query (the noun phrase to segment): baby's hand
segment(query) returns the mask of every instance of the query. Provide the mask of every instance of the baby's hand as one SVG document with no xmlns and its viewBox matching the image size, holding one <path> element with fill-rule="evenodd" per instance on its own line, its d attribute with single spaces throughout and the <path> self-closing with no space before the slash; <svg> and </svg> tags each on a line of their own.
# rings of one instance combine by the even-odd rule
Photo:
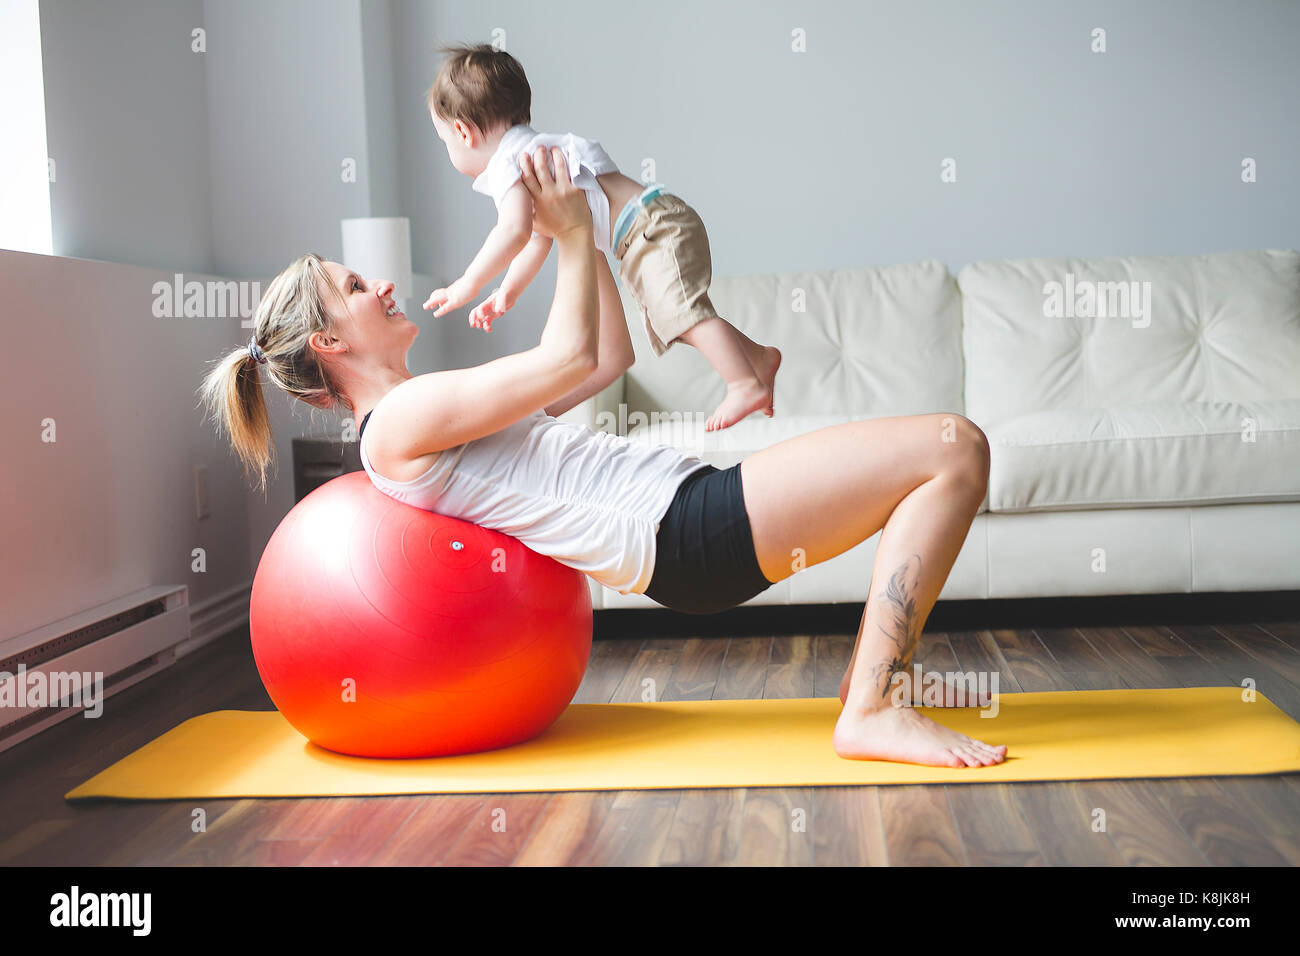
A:
<svg viewBox="0 0 1300 956">
<path fill-rule="evenodd" d="M 471 326 L 482 328 L 486 332 L 490 332 L 492 322 L 514 306 L 518 294 L 510 290 L 503 288 L 498 288 L 472 311 L 469 318 L 469 322 Z"/>
<path fill-rule="evenodd" d="M 470 287 L 462 278 L 455 281 L 448 287 L 434 290 L 424 304 L 423 309 L 434 308 L 433 316 L 440 316 L 451 310 L 459 308 L 469 303 L 479 290 Z"/>
</svg>

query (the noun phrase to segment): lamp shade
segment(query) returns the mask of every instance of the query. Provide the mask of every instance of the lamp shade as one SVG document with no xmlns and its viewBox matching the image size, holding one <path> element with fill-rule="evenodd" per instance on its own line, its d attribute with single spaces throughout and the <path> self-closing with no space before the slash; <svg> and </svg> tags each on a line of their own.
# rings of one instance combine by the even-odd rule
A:
<svg viewBox="0 0 1300 956">
<path fill-rule="evenodd" d="M 343 264 L 367 280 L 390 280 L 395 283 L 394 299 L 407 299 L 412 295 L 413 285 L 409 219 L 405 217 L 371 217 L 341 219 Z"/>
</svg>

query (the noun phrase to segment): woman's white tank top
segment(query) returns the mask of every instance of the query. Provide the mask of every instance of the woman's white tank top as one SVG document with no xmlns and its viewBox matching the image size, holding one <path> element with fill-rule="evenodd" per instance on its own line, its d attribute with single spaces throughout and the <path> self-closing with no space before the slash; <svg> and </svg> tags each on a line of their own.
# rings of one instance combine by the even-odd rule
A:
<svg viewBox="0 0 1300 956">
<path fill-rule="evenodd" d="M 649 585 L 654 569 L 657 529 L 682 480 L 708 463 L 668 446 L 641 442 L 565 422 L 539 410 L 500 431 L 442 451 L 427 472 L 411 481 L 394 481 L 374 472 L 366 452 L 364 419 L 361 428 L 360 458 L 374 486 L 390 497 L 422 509 L 467 521 L 515 537 L 532 549 L 588 574 L 604 585 L 623 593 L 642 593 Z"/>
</svg>

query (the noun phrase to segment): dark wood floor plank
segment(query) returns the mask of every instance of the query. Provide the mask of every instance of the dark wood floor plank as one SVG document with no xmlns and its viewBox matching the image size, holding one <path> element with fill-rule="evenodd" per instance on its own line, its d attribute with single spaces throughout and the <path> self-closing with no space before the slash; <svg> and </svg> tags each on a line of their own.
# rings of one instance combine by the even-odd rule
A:
<svg viewBox="0 0 1300 956">
<path fill-rule="evenodd" d="M 1199 655 L 1194 653 L 1187 656 L 1163 658 L 1159 660 L 1160 665 L 1168 671 L 1172 678 L 1182 687 L 1219 687 L 1228 686 L 1229 682 L 1221 668 L 1208 662 Z"/>
<path fill-rule="evenodd" d="M 988 632 L 996 645 L 1010 673 L 1011 683 L 1000 690 L 1006 692 L 1040 692 L 1068 688 L 1068 683 L 1062 677 L 1059 668 L 1036 634 L 1031 630 L 994 629 Z"/>
<path fill-rule="evenodd" d="M 1125 860 L 1107 834 L 1094 829 L 1094 805 L 1086 796 L 1080 784 L 1072 782 L 1036 782 L 1015 784 L 1013 791 L 1041 852 L 1043 860 L 1048 866 L 1109 866 L 1124 865 Z"/>
<path fill-rule="evenodd" d="M 439 864 L 465 832 L 483 807 L 491 801 L 493 797 L 479 794 L 435 794 L 419 799 L 413 809 L 367 862 L 371 865 L 404 866 L 425 866 Z"/>
<path fill-rule="evenodd" d="M 619 683 L 609 702 L 623 703 L 657 701 L 662 700 L 665 689 L 670 686 L 671 676 L 681 654 L 680 649 L 648 649 L 639 652 Z"/>
<path fill-rule="evenodd" d="M 99 722 L 75 717 L 0 755 L 0 864 L 73 865 L 328 865 L 334 863 L 488 865 L 658 864 L 673 865 L 779 864 L 874 865 L 890 863 L 1176 865 L 1183 862 L 1218 865 L 1300 864 L 1300 775 L 934 787 L 774 788 L 180 801 L 63 801 L 62 793 L 192 716 L 220 709 L 269 709 L 271 705 L 256 673 L 245 632 L 208 645 L 160 675 L 109 699 Z M 1238 686 L 1246 676 L 1288 713 L 1300 700 L 1300 622 L 1060 629 L 1043 640 L 1031 630 L 922 635 L 915 659 L 927 670 L 997 670 L 1002 690 L 1092 689 L 1108 686 Z M 577 701 L 641 700 L 648 677 L 659 699 L 833 696 L 848 665 L 853 635 L 740 638 L 667 637 L 597 641 Z M 1091 833 L 1089 811 L 1106 809 L 1107 833 Z M 492 831 L 493 808 L 505 809 L 506 831 Z M 193 832 L 194 809 L 206 813 L 206 831 Z"/>
<path fill-rule="evenodd" d="M 604 639 L 593 642 L 592 652 L 585 675 L 573 700 L 574 703 L 606 703 L 611 702 L 623 679 L 644 645 L 644 640 L 638 639 Z"/>
<path fill-rule="evenodd" d="M 619 791 L 595 840 L 588 855 L 580 862 L 592 866 L 651 866 L 657 864 L 663 854 L 682 790 L 645 790 L 641 791 Z"/>
<path fill-rule="evenodd" d="M 841 682 L 850 662 L 855 635 L 818 635 L 815 640 L 815 652 L 816 664 L 813 696 L 824 697 L 838 696 Z"/>
<path fill-rule="evenodd" d="M 766 787 L 746 789 L 740 807 L 741 820 L 739 850 L 734 862 L 746 866 L 810 865 L 813 857 L 812 834 L 812 817 L 813 789 L 808 787 Z M 772 642 L 761 692 L 763 699 L 809 698 L 813 696 L 815 677 L 814 641 L 808 636 L 781 637 Z M 747 659 L 761 655 L 761 646 L 747 653 Z M 825 745 L 829 747 L 833 726 L 827 726 Z"/>
<path fill-rule="evenodd" d="M 440 862 L 443 866 L 505 866 L 515 861 L 546 812 L 553 794 L 531 792 L 496 795 L 484 801 L 456 843 L 452 845 Z"/>
<path fill-rule="evenodd" d="M 295 801 L 280 799 L 249 799 L 234 800 L 229 808 L 209 822 L 206 832 L 194 835 L 172 855 L 168 865 L 189 866 L 267 865 L 264 858 L 258 858 L 259 853 L 265 854 L 268 849 L 258 846 L 266 842 L 265 833 L 284 811 L 286 805 Z"/>
<path fill-rule="evenodd" d="M 362 866 L 368 864 L 417 809 L 426 802 L 426 797 L 413 795 L 364 797 L 301 862 L 302 865 L 321 866 Z"/>
<path fill-rule="evenodd" d="M 1109 669 L 1107 663 L 1090 643 L 1078 628 L 1036 628 L 1035 632 L 1060 669 L 1064 672 L 1076 671 L 1081 672 L 1101 672 Z"/>
<path fill-rule="evenodd" d="M 889 861 L 880 801 L 881 787 L 818 787 L 813 792 L 813 864 L 820 866 L 886 866 Z"/>
<path fill-rule="evenodd" d="M 1295 719 L 1300 717 L 1300 688 L 1278 672 L 1270 663 L 1248 652 L 1242 645 L 1249 644 L 1249 639 L 1235 643 L 1233 636 L 1237 629 L 1230 626 L 1176 625 L 1171 628 L 1201 658 L 1214 668 L 1220 679 L 1221 685 L 1243 688 L 1249 680 L 1254 689 Z M 1250 635 L 1261 633 L 1252 627 L 1246 629 Z"/>
<path fill-rule="evenodd" d="M 811 864 L 813 857 L 812 816 L 813 788 L 747 788 L 742 810 L 741 833 L 735 864 L 746 866 L 805 866 Z"/>
<path fill-rule="evenodd" d="M 1250 625 L 1235 625 L 1221 624 L 1214 628 L 1235 646 L 1241 648 L 1245 653 L 1267 665 L 1270 669 L 1286 680 L 1295 688 L 1300 689 L 1300 652 L 1268 633 Z"/>
<path fill-rule="evenodd" d="M 1146 626 L 1128 625 L 1123 628 L 1140 648 L 1152 658 L 1163 664 L 1163 659 L 1191 656 L 1192 652 L 1167 626 Z"/>
<path fill-rule="evenodd" d="M 947 672 L 958 670 L 958 658 L 952 646 L 947 632 L 925 632 L 920 636 L 914 658 L 922 664 L 923 670 L 931 670 Z"/>
<path fill-rule="evenodd" d="M 1043 859 L 1011 787 L 1007 785 L 953 785 L 944 787 L 957 826 L 966 860 L 970 866 L 1009 866 L 1042 865 Z"/>
<path fill-rule="evenodd" d="M 889 865 L 899 866 L 943 866 L 966 865 L 961 839 L 944 787 L 913 785 L 879 787 L 881 812 Z"/>
<path fill-rule="evenodd" d="M 719 639 L 692 638 L 684 641 L 678 660 L 671 674 L 668 687 L 663 696 L 662 700 L 709 700 L 713 697 L 726 653 L 727 641 Z"/>
<path fill-rule="evenodd" d="M 810 698 L 814 696 L 815 680 L 815 641 L 808 635 L 778 638 L 773 642 L 763 686 L 764 699 L 783 698 Z"/>
<path fill-rule="evenodd" d="M 1194 844 L 1213 866 L 1277 866 L 1286 864 L 1286 858 L 1274 848 L 1261 826 L 1241 811 L 1212 778 L 1171 778 L 1148 781 L 1149 789 L 1165 806 Z"/>
<path fill-rule="evenodd" d="M 760 699 L 762 694 L 773 642 L 771 637 L 730 638 L 712 699 Z"/>
<path fill-rule="evenodd" d="M 1131 685 L 1118 673 L 1112 670 L 1104 671 L 1063 671 L 1063 677 L 1077 690 L 1097 690 L 1130 689 Z"/>
<path fill-rule="evenodd" d="M 739 788 L 693 788 L 683 790 L 659 861 L 659 865 L 719 866 L 735 863 L 739 851 L 743 820 L 743 804 L 749 791 Z"/>
<path fill-rule="evenodd" d="M 1081 634 L 1095 650 L 1108 669 L 1119 675 L 1130 688 L 1156 688 L 1173 686 L 1174 682 L 1170 674 L 1133 640 L 1124 628 L 1117 627 L 1092 627 L 1079 630 Z"/>
<path fill-rule="evenodd" d="M 185 847 L 196 834 L 195 826 L 208 826 L 206 809 L 188 801 L 169 801 L 157 803 L 155 820 L 148 826 L 136 831 L 121 834 L 118 842 L 100 862 L 105 866 L 164 866 Z M 196 814 L 195 810 L 203 810 L 202 814 Z"/>
<path fill-rule="evenodd" d="M 1238 809 L 1272 837 L 1300 837 L 1300 792 L 1288 785 L 1285 777 L 1278 775 L 1262 776 L 1229 776 L 1212 778 Z"/>
<path fill-rule="evenodd" d="M 1290 836 L 1274 837 L 1272 841 L 1273 847 L 1286 861 L 1289 866 L 1300 866 L 1300 837 Z"/>
<path fill-rule="evenodd" d="M 82 805 L 67 813 L 61 807 L 42 816 L 44 839 L 25 845 L 8 863 L 20 866 L 61 866 L 84 865 L 89 861 L 102 861 L 115 853 L 127 835 L 139 832 L 153 825 L 167 809 L 167 805 L 148 801 L 97 801 L 94 806 Z M 69 827 L 53 826 L 50 821 L 71 820 Z"/>
<path fill-rule="evenodd" d="M 1088 780 L 1080 783 L 1080 791 L 1087 805 L 1104 812 L 1103 822 L 1112 843 L 1128 866 L 1205 866 L 1209 863 L 1174 818 L 1143 780 Z"/>
<path fill-rule="evenodd" d="M 250 848 L 247 854 L 241 857 L 238 865 L 245 866 L 285 867 L 302 865 L 304 861 L 322 841 L 318 839 L 259 841 Z"/>
<path fill-rule="evenodd" d="M 1257 623 L 1253 625 L 1286 644 L 1294 650 L 1300 653 L 1300 621 L 1266 621 Z"/>
<path fill-rule="evenodd" d="M 993 689 L 993 674 L 997 675 L 996 693 L 1019 692 L 1021 688 L 1014 671 L 991 632 L 986 631 L 950 631 L 946 636 L 956 658 L 958 669 L 964 673 L 986 674 L 989 688 Z"/>
<path fill-rule="evenodd" d="M 332 834 L 342 821 L 365 802 L 367 798 L 348 796 L 293 799 L 282 801 L 281 812 L 264 835 L 265 839 L 274 840 L 324 838 Z"/>
<path fill-rule="evenodd" d="M 36 820 L 7 835 L 4 839 L 0 840 L 0 866 L 16 865 L 22 858 L 31 861 L 31 865 L 45 865 L 40 848 L 44 844 L 55 839 L 62 833 L 75 825 L 76 821 L 70 818 Z"/>
<path fill-rule="evenodd" d="M 567 866 L 580 864 L 590 856 L 600 831 L 619 792 L 613 791 L 571 791 L 552 794 L 543 814 L 526 838 L 524 843 L 512 862 L 516 866 Z"/>
</svg>

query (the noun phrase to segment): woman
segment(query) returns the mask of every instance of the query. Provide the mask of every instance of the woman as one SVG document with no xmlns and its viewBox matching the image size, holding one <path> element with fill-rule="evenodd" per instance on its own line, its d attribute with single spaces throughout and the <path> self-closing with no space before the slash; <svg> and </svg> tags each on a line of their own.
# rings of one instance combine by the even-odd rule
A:
<svg viewBox="0 0 1300 956">
<path fill-rule="evenodd" d="M 534 228 L 557 242 L 558 270 L 554 302 L 537 347 L 471 368 L 412 376 L 404 359 L 419 330 L 392 303 L 393 283 L 365 280 L 339 264 L 304 255 L 271 283 L 258 308 L 252 342 L 223 359 L 203 383 L 202 394 L 248 469 L 257 469 L 264 489 L 271 437 L 257 368 L 264 364 L 277 387 L 318 408 L 347 407 L 361 422 L 361 459 L 377 488 L 403 501 L 504 531 L 615 588 L 646 594 L 665 606 L 702 614 L 735 606 L 805 566 L 827 561 L 883 529 L 872 576 L 884 586 L 867 603 L 840 693 L 844 706 L 831 741 L 840 756 L 958 767 L 999 764 L 1007 751 L 949 730 L 909 706 L 895 706 L 892 690 L 906 680 L 920 634 L 985 494 L 989 466 L 987 439 L 961 415 L 932 415 L 874 419 L 829 427 L 778 443 L 723 471 L 669 447 L 631 441 L 553 419 L 610 383 L 632 363 L 632 351 L 622 310 L 600 314 L 597 283 L 613 281 L 607 268 L 598 271 L 589 210 L 558 149 L 539 150 L 519 163 L 536 208 Z"/>
</svg>

